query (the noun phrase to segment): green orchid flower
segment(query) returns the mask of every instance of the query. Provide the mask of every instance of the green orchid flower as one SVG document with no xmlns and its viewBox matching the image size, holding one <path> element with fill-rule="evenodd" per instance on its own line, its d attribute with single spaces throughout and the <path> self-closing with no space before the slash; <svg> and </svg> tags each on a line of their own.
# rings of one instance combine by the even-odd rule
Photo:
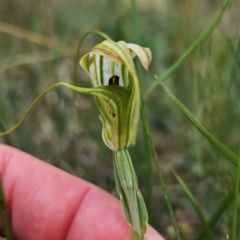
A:
<svg viewBox="0 0 240 240">
<path fill-rule="evenodd" d="M 104 87 L 113 92 L 110 100 L 95 95 L 96 102 L 101 115 L 100 117 L 103 124 L 102 136 L 105 143 L 111 150 L 116 151 L 128 148 L 131 144 L 134 145 L 136 141 L 137 128 L 139 119 L 140 105 L 140 96 L 139 83 L 135 68 L 133 61 L 133 58 L 137 55 L 145 69 L 147 70 L 152 58 L 150 49 L 139 46 L 135 44 L 128 44 L 123 41 L 115 42 L 111 40 L 107 40 L 97 45 L 88 53 L 81 58 L 80 64 L 90 77 L 93 88 Z"/>
<path fill-rule="evenodd" d="M 123 41 L 115 42 L 107 38 L 107 40 L 97 45 L 88 53 L 81 58 L 80 64 L 90 77 L 93 89 L 100 89 L 108 92 L 102 96 L 95 94 L 95 99 L 100 112 L 100 118 L 103 125 L 102 136 L 105 143 L 114 153 L 114 173 L 117 190 L 120 196 L 120 200 L 124 211 L 125 216 L 133 231 L 133 236 L 135 240 L 142 240 L 147 228 L 148 215 L 144 200 L 138 186 L 137 179 L 127 147 L 136 143 L 136 139 L 140 108 L 140 94 L 139 83 L 133 59 L 137 54 L 143 66 L 147 70 L 152 58 L 150 49 L 141 47 L 135 44 L 128 44 Z"/>
</svg>

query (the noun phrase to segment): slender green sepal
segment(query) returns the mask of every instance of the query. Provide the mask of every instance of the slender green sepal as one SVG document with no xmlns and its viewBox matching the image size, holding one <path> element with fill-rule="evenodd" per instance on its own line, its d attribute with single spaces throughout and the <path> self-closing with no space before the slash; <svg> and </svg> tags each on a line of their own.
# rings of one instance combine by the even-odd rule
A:
<svg viewBox="0 0 240 240">
<path fill-rule="evenodd" d="M 101 32 L 96 30 L 91 30 L 93 31 L 90 31 L 84 34 L 84 35 L 80 40 L 78 47 L 77 52 L 75 56 L 74 64 L 73 79 L 73 85 L 76 86 L 77 84 L 77 70 L 79 62 L 80 53 L 83 42 L 88 35 L 92 34 L 96 34 L 101 36 L 106 39 L 110 39 L 107 35 Z M 76 104 L 76 95 L 74 91 L 74 101 Z"/>
<path fill-rule="evenodd" d="M 147 227 L 148 216 L 147 211 L 144 200 L 140 191 L 138 187 L 138 184 L 136 176 L 131 160 L 128 150 L 125 149 L 114 153 L 114 160 L 115 176 L 117 187 L 120 197 L 125 216 L 131 227 L 133 232 L 134 240 L 143 240 Z"/>
<path fill-rule="evenodd" d="M 0 137 L 8 134 L 12 132 L 18 128 L 25 120 L 30 113 L 41 98 L 45 96 L 47 93 L 56 88 L 62 86 L 77 92 L 84 94 L 90 94 L 102 98 L 104 101 L 109 103 L 109 107 L 111 106 L 111 101 L 113 102 L 112 103 L 119 102 L 124 102 L 124 100 L 122 100 L 127 98 L 128 93 L 126 89 L 120 87 L 116 90 L 114 86 L 110 86 L 106 87 L 107 86 L 92 88 L 83 88 L 74 86 L 70 84 L 68 84 L 64 82 L 60 82 L 51 86 L 45 90 L 38 96 L 37 96 L 33 102 L 29 107 L 20 120 L 14 126 L 9 129 L 5 131 L 0 133 Z"/>
</svg>

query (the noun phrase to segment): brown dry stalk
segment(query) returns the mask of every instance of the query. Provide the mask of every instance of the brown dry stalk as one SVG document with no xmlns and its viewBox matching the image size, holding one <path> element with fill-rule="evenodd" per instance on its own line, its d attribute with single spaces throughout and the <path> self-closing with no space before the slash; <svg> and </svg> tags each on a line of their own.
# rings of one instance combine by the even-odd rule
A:
<svg viewBox="0 0 240 240">
<path fill-rule="evenodd" d="M 0 32 L 4 33 L 23 39 L 34 43 L 39 45 L 44 46 L 49 48 L 54 49 L 59 52 L 65 55 L 74 55 L 75 49 L 71 48 L 64 44 L 50 38 L 34 32 L 6 23 L 2 22 L 0 22 Z"/>
</svg>

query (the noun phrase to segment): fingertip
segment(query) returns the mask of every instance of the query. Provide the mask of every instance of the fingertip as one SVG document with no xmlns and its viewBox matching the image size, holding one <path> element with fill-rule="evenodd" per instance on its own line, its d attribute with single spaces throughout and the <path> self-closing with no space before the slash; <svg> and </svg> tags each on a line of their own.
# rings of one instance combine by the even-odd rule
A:
<svg viewBox="0 0 240 240">
<path fill-rule="evenodd" d="M 94 185 L 81 179 L 75 177 L 28 154 L 14 148 L 0 144 L 0 168 L 3 178 L 5 193 L 11 220 L 11 224 L 15 235 L 17 239 L 46 239 L 69 239 L 73 240 L 82 239 L 106 239 L 106 235 L 110 239 L 118 240 L 122 239 L 126 240 L 131 238 L 131 230 L 124 217 L 119 201 L 108 193 Z M 0 230 L 2 227 L 0 222 Z"/>
<path fill-rule="evenodd" d="M 124 217 L 119 201 L 101 189 L 85 181 L 70 175 L 25 153 L 10 147 L 6 146 L 0 144 L 0 170 L 3 175 L 6 192 L 6 198 L 9 204 L 13 227 L 16 236 L 20 239 L 61 239 L 60 236 L 67 236 L 64 239 L 87 239 L 106 239 L 106 236 L 113 240 L 122 239 L 131 239 L 131 230 Z M 159 233 L 149 225 L 144 240 L 165 240 Z M 0 240 L 6 239 L 0 237 Z"/>
<path fill-rule="evenodd" d="M 144 240 L 164 240 L 164 239 L 155 229 L 150 226 L 148 226 L 148 228 L 144 238 Z"/>
</svg>

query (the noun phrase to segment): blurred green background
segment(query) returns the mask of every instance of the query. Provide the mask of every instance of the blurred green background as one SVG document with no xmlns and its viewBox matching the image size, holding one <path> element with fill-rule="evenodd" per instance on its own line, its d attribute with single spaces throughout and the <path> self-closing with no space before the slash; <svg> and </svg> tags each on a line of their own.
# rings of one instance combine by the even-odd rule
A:
<svg viewBox="0 0 240 240">
<path fill-rule="evenodd" d="M 140 64 L 136 62 L 140 78 L 141 91 L 144 97 L 146 90 L 154 81 L 154 74 L 159 75 L 172 65 L 190 45 L 206 28 L 220 10 L 223 0 L 151 0 L 147 1 L 137 0 L 112 1 L 108 0 L 93 1 L 87 0 L 67 0 L 30 1 L 2 0 L 0 4 L 0 112 L 1 130 L 6 129 L 15 124 L 36 96 L 53 83 L 60 81 L 71 83 L 74 63 L 73 59 L 80 39 L 87 30 L 98 29 L 106 33 L 115 40 L 123 40 L 148 47 L 152 50 L 153 60 L 148 74 L 141 69 Z M 207 217 L 213 214 L 220 201 L 233 186 L 236 171 L 197 131 L 159 86 L 146 101 L 147 113 L 152 135 L 170 197 L 183 239 L 193 239 L 201 227 L 201 223 L 189 202 L 174 178 L 173 172 L 179 173 L 200 203 Z M 0 142 L 11 145 L 99 186 L 117 197 L 113 173 L 112 154 L 102 142 L 101 133 L 101 125 L 93 97 L 78 94 L 78 108 L 73 104 L 71 91 L 61 88 L 49 94 L 39 102 L 22 126 L 8 136 L 0 138 Z M 222 20 L 211 36 L 198 48 L 166 82 L 173 92 L 213 136 L 230 148 L 234 153 L 238 153 L 240 108 L 240 0 L 235 0 L 229 9 L 225 12 Z M 141 121 L 139 128 L 137 145 L 130 150 L 141 190 L 146 200 L 150 215 L 150 223 L 167 239 L 174 239 L 172 226 L 154 164 L 150 166 L 146 160 L 148 149 Z M 225 239 L 231 228 L 231 209 L 226 211 L 214 229 L 215 239 Z M 47 37 L 45 45 L 25 40 L 27 33 L 14 27 L 22 28 Z M 84 43 L 81 54 L 86 52 L 102 39 L 91 35 Z M 90 87 L 90 82 L 86 74 L 78 67 L 78 86 Z"/>
</svg>

